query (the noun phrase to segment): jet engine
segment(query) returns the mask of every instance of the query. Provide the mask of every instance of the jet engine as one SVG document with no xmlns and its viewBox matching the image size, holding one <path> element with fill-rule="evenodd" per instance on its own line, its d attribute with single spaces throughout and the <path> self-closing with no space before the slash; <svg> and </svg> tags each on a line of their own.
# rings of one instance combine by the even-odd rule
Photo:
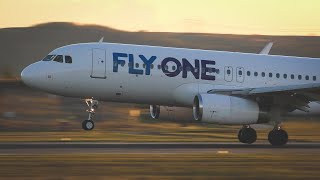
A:
<svg viewBox="0 0 320 180">
<path fill-rule="evenodd" d="M 257 102 L 256 101 L 239 97 L 225 95 L 215 94 L 200 94 L 195 96 L 194 100 L 193 111 L 194 120 L 209 123 L 224 124 L 241 125 L 245 125 L 261 123 L 266 123 L 270 121 L 269 112 L 261 111 Z"/>
<path fill-rule="evenodd" d="M 157 105 L 150 105 L 150 114 L 153 119 L 166 120 L 180 122 L 191 122 L 193 119 L 192 108 L 180 107 L 161 106 Z"/>
</svg>

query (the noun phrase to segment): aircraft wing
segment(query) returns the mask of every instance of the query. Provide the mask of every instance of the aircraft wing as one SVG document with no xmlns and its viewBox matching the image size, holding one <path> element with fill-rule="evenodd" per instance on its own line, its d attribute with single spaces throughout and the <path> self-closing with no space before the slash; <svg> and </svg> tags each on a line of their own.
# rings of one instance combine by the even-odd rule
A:
<svg viewBox="0 0 320 180">
<path fill-rule="evenodd" d="M 294 85 L 284 86 L 266 87 L 258 88 L 254 88 L 248 93 L 252 95 L 255 94 L 269 93 L 282 92 L 289 92 L 300 93 L 307 92 L 313 90 L 320 89 L 320 83 L 314 83 L 310 84 Z"/>
<path fill-rule="evenodd" d="M 223 89 L 211 90 L 207 92 L 210 93 L 214 93 L 230 95 L 249 97 L 252 96 L 256 97 L 263 96 L 276 96 L 283 99 L 284 103 L 293 108 L 308 112 L 308 103 L 313 102 L 311 101 L 320 102 L 320 83 L 312 83 L 310 84 L 295 85 L 281 86 L 265 87 L 255 88 L 233 89 Z"/>
<path fill-rule="evenodd" d="M 255 95 L 268 93 L 285 92 L 302 92 L 307 91 L 320 89 L 320 83 L 312 83 L 310 84 L 295 85 L 279 86 L 265 87 L 253 88 L 233 89 L 225 89 L 211 90 L 207 92 L 209 93 L 213 93 L 220 92 L 230 93 L 233 95 Z"/>
<path fill-rule="evenodd" d="M 270 52 L 273 45 L 273 42 L 269 42 L 261 51 L 259 54 L 261 54 L 268 55 Z"/>
</svg>

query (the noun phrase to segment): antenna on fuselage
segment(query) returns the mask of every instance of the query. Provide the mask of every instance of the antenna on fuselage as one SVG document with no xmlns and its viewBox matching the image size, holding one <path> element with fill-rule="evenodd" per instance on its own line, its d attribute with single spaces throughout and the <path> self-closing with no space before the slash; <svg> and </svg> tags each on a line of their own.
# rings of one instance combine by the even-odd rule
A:
<svg viewBox="0 0 320 180">
<path fill-rule="evenodd" d="M 104 39 L 104 37 L 102 37 L 99 41 L 99 43 L 102 43 Z"/>
</svg>

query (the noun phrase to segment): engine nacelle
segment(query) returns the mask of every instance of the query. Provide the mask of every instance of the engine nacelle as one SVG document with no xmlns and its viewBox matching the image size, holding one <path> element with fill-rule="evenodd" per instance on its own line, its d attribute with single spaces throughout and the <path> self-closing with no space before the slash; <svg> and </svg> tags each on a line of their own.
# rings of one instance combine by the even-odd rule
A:
<svg viewBox="0 0 320 180">
<path fill-rule="evenodd" d="M 159 119 L 160 115 L 160 106 L 158 105 L 150 105 L 150 114 L 153 119 Z"/>
<path fill-rule="evenodd" d="M 180 122 L 191 122 L 193 119 L 193 115 L 192 110 L 191 108 L 179 107 L 160 106 L 158 106 L 160 105 L 150 105 L 150 114 L 153 119 L 166 120 Z"/>
<path fill-rule="evenodd" d="M 261 123 L 267 123 L 270 119 L 266 116 L 264 112 L 260 112 L 258 103 L 252 100 L 232 96 L 216 94 L 199 94 L 194 99 L 193 112 L 194 120 L 209 123 L 226 124 L 241 125 L 245 125 Z"/>
</svg>

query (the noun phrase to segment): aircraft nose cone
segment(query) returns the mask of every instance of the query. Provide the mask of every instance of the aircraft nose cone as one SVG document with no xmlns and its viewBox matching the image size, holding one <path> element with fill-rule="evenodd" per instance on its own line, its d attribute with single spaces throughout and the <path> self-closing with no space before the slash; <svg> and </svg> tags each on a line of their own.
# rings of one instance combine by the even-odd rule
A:
<svg viewBox="0 0 320 180">
<path fill-rule="evenodd" d="M 31 70 L 30 66 L 29 66 L 25 68 L 24 68 L 22 72 L 21 73 L 21 80 L 27 85 L 31 85 L 33 80 L 34 80 L 34 75 L 32 74 L 34 74 Z"/>
</svg>

